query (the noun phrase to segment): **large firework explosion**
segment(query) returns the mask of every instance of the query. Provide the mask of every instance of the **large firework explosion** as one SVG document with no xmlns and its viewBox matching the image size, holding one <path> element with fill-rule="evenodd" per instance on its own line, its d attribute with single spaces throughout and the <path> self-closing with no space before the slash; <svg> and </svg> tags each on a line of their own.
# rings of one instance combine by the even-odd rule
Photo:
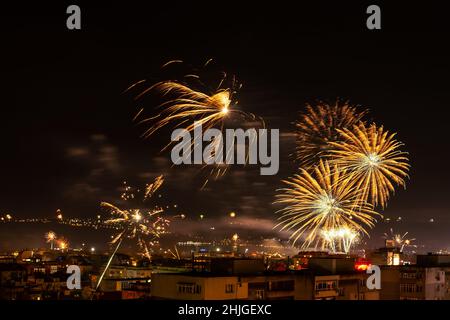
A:
<svg viewBox="0 0 450 320">
<path fill-rule="evenodd" d="M 384 208 L 386 207 L 390 194 L 395 192 L 394 185 L 399 185 L 405 187 L 405 180 L 408 176 L 409 167 L 407 153 L 399 150 L 404 144 L 394 139 L 396 133 L 390 133 L 381 126 L 374 124 L 368 126 L 363 123 L 359 123 L 358 125 L 354 125 L 352 129 L 338 129 L 338 132 L 343 136 L 343 141 L 335 142 L 329 142 L 332 147 L 329 153 L 331 162 L 347 172 L 350 179 L 354 182 L 357 189 L 362 191 L 361 195 L 363 199 L 369 201 L 375 206 L 380 205 Z"/>
<path fill-rule="evenodd" d="M 360 122 L 367 113 L 368 110 L 358 111 L 356 106 L 351 105 L 347 102 L 343 102 L 336 100 L 335 104 L 330 104 L 321 102 L 314 106 L 307 104 L 306 111 L 301 114 L 299 120 L 295 123 L 297 144 L 296 151 L 296 158 L 302 167 L 307 168 L 313 167 L 320 159 L 328 155 L 331 148 L 330 142 L 337 142 L 341 140 L 341 136 L 337 129 L 353 128 L 351 127 Z"/>
<path fill-rule="evenodd" d="M 291 236 L 296 242 L 303 234 L 305 239 L 303 246 L 308 246 L 317 239 L 318 232 L 322 237 L 322 247 L 329 247 L 334 253 L 337 239 L 344 252 L 348 251 L 359 234 L 367 233 L 363 225 L 372 227 L 375 220 L 373 210 L 378 204 L 384 209 L 390 196 L 394 191 L 395 185 L 405 186 L 405 180 L 408 176 L 409 167 L 407 153 L 400 150 L 403 144 L 394 139 L 395 135 L 374 124 L 368 125 L 362 121 L 367 111 L 358 112 L 354 106 L 337 101 L 333 106 L 322 102 L 314 107 L 310 105 L 297 123 L 297 158 L 301 164 L 301 173 L 286 181 L 290 187 L 284 190 L 278 201 L 287 205 L 281 212 L 282 229 L 294 231 Z M 365 212 L 369 216 L 359 219 L 343 220 L 345 208 L 350 212 Z M 338 201 L 339 197 L 335 195 L 336 190 L 345 190 L 345 207 Z M 339 216 L 341 221 L 337 221 L 333 216 Z M 329 215 L 334 211 L 341 215 Z"/>
<path fill-rule="evenodd" d="M 331 167 L 328 162 L 321 160 L 312 173 L 302 168 L 300 173 L 287 180 L 282 181 L 289 187 L 281 189 L 281 194 L 277 195 L 277 203 L 285 205 L 280 211 L 280 222 L 275 227 L 281 226 L 281 230 L 293 231 L 291 238 L 294 244 L 303 236 L 303 242 L 302 247 L 308 247 L 313 243 L 317 247 L 320 242 L 326 247 L 326 241 L 320 236 L 322 231 L 345 228 L 367 234 L 366 227 L 373 228 L 375 221 L 375 216 L 380 215 L 373 210 L 373 206 L 361 197 L 361 190 L 356 189 L 351 179 L 345 178 L 346 172 L 340 170 L 337 166 Z"/>
</svg>

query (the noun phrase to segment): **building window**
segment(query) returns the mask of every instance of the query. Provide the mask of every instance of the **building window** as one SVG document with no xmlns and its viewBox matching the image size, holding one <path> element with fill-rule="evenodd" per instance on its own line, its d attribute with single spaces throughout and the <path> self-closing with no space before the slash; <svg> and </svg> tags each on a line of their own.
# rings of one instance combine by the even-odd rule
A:
<svg viewBox="0 0 450 320">
<path fill-rule="evenodd" d="M 264 298 L 264 290 L 256 290 L 255 295 L 255 299 L 258 300 L 263 300 Z"/>
<path fill-rule="evenodd" d="M 417 277 L 415 272 L 409 272 L 407 273 L 402 273 L 402 278 L 407 279 L 416 279 Z"/>
<path fill-rule="evenodd" d="M 38 268 L 34 268 L 34 272 L 37 273 L 46 273 L 46 272 L 45 268 L 41 268 L 37 267 Z"/>
<path fill-rule="evenodd" d="M 290 291 L 294 290 L 294 281 L 292 280 L 288 280 L 286 281 L 270 281 L 268 284 L 268 290 L 271 291 Z"/>
<path fill-rule="evenodd" d="M 416 284 L 411 283 L 408 283 L 404 284 L 400 284 L 400 291 L 404 293 L 413 293 L 418 292 Z"/>
<path fill-rule="evenodd" d="M 345 296 L 345 288 L 343 287 L 341 287 L 337 290 L 339 290 L 339 296 Z"/>
<path fill-rule="evenodd" d="M 194 283 L 178 283 L 177 285 L 177 289 L 178 293 L 183 294 L 200 294 L 201 292 L 201 286 Z"/>
<path fill-rule="evenodd" d="M 233 293 L 234 291 L 234 285 L 232 284 L 226 284 L 225 289 L 225 293 Z"/>
<path fill-rule="evenodd" d="M 317 282 L 315 287 L 316 289 L 316 291 L 328 290 L 332 290 L 337 288 L 337 281 L 319 281 L 321 282 Z"/>
</svg>

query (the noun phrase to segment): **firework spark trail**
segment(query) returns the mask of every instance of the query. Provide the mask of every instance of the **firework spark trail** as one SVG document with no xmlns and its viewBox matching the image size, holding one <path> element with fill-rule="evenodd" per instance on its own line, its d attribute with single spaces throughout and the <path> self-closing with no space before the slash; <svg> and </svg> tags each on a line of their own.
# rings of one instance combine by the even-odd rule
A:
<svg viewBox="0 0 450 320">
<path fill-rule="evenodd" d="M 163 183 L 164 181 L 163 175 L 159 175 L 154 181 L 154 182 L 148 185 L 145 190 L 144 199 L 145 200 L 150 197 L 152 197 L 153 193 L 156 192 Z"/>
<path fill-rule="evenodd" d="M 172 254 L 173 257 L 178 260 L 181 260 L 181 257 L 180 256 L 176 245 L 174 245 L 174 249 L 175 253 L 170 249 L 168 249 L 168 251 L 171 255 Z"/>
<path fill-rule="evenodd" d="M 342 102 L 338 100 L 333 104 L 321 102 L 314 106 L 308 104 L 306 107 L 306 112 L 302 113 L 299 120 L 295 123 L 297 144 L 296 149 L 296 158 L 302 167 L 307 168 L 312 168 L 322 158 L 327 155 L 331 147 L 330 142 L 338 142 L 341 138 L 338 129 L 352 128 L 352 126 L 359 123 L 367 113 L 367 110 L 357 111 L 357 107 L 351 105 L 347 102 Z"/>
<path fill-rule="evenodd" d="M 405 178 L 408 178 L 408 171 L 410 166 L 408 163 L 407 153 L 398 149 L 404 144 L 394 139 L 396 133 L 390 133 L 384 130 L 382 126 L 378 127 L 374 124 L 368 126 L 363 123 L 360 123 L 351 129 L 336 130 L 343 136 L 344 141 L 329 143 L 333 148 L 329 153 L 331 163 L 346 171 L 348 174 L 346 178 L 355 181 L 356 188 L 362 190 L 361 196 L 363 200 L 370 201 L 374 206 L 381 205 L 382 209 L 386 207 L 390 194 L 395 192 L 394 184 L 406 187 Z"/>
<path fill-rule="evenodd" d="M 358 232 L 368 234 L 365 228 L 374 226 L 375 216 L 380 215 L 373 210 L 373 205 L 363 200 L 360 194 L 360 190 L 355 188 L 351 180 L 341 178 L 347 173 L 339 170 L 337 166 L 331 167 L 328 162 L 321 160 L 312 174 L 302 168 L 300 173 L 289 179 L 283 181 L 289 187 L 279 190 L 283 192 L 278 195 L 276 203 L 286 205 L 283 209 L 279 210 L 281 222 L 274 227 L 281 227 L 281 230 L 294 231 L 291 235 L 294 244 L 306 233 L 302 247 L 309 247 L 314 241 L 316 247 L 321 240 L 320 235 L 321 230 L 336 229 L 344 227 L 351 228 Z"/>
<path fill-rule="evenodd" d="M 122 242 L 123 240 L 123 238 L 121 238 L 118 243 L 115 249 L 112 254 L 108 260 L 108 261 L 96 285 L 95 292 L 97 291 L 102 281 L 104 276 L 110 265 Z"/>
</svg>

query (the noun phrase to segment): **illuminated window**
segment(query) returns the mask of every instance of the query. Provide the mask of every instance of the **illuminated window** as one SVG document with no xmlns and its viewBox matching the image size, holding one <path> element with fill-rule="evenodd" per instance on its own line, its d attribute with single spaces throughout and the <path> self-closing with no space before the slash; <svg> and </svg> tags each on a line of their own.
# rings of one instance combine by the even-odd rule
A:
<svg viewBox="0 0 450 320">
<path fill-rule="evenodd" d="M 395 253 L 393 257 L 393 265 L 399 265 L 400 263 L 400 255 L 397 253 Z"/>
<path fill-rule="evenodd" d="M 316 287 L 315 285 L 317 291 L 326 290 L 332 290 L 337 288 L 337 281 L 320 281 L 316 283 Z"/>
<path fill-rule="evenodd" d="M 225 293 L 233 293 L 234 291 L 234 285 L 232 284 L 226 284 L 225 289 Z"/>
</svg>

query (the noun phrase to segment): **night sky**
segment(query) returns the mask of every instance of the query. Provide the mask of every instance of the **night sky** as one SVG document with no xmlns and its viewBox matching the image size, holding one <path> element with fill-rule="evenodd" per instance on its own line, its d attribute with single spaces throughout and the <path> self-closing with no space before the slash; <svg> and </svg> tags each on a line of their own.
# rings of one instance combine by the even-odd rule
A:
<svg viewBox="0 0 450 320">
<path fill-rule="evenodd" d="M 270 233 L 277 208 L 272 203 L 281 180 L 295 173 L 296 167 L 290 154 L 294 151 L 293 123 L 306 104 L 320 100 L 335 101 L 338 97 L 370 110 L 371 119 L 398 133 L 397 138 L 406 144 L 412 167 L 406 190 L 399 189 L 383 213 L 394 220 L 401 215 L 402 222 L 377 224 L 368 242 L 371 247 L 382 244 L 381 235 L 392 227 L 399 232 L 409 232 L 425 250 L 450 249 L 449 179 L 448 160 L 450 155 L 448 137 L 450 53 L 448 47 L 449 34 L 443 10 L 437 1 L 426 8 L 382 5 L 382 31 L 368 31 L 365 26 L 367 4 L 318 4 L 293 6 L 276 2 L 270 5 L 200 2 L 196 5 L 174 2 L 165 5 L 119 4 L 92 5 L 78 1 L 82 11 L 82 31 L 66 30 L 66 4 L 37 4 L 2 8 L 1 26 L 2 70 L 1 101 L 0 213 L 10 213 L 16 218 L 53 217 L 59 207 L 67 217 L 92 217 L 100 213 L 99 201 L 118 201 L 120 194 L 119 188 L 125 179 L 135 185 L 145 184 L 161 173 L 167 175 L 160 202 L 179 205 L 177 210 L 189 216 L 186 224 L 196 228 L 194 221 L 201 212 L 209 219 L 203 224 L 220 226 L 230 211 L 235 211 L 249 227 L 239 233 L 249 236 Z M 239 107 L 265 118 L 268 128 L 280 128 L 280 172 L 274 176 L 259 176 L 259 167 L 233 166 L 227 176 L 209 184 L 206 190 L 200 191 L 196 169 L 171 167 L 169 154 L 158 152 L 169 138 L 169 131 L 146 140 L 139 137 L 144 129 L 131 121 L 137 108 L 132 95 L 122 93 L 131 84 L 141 79 L 160 80 L 162 63 L 178 58 L 195 67 L 212 57 L 219 69 L 235 75 L 243 85 L 239 93 Z M 0 225 L 0 247 L 43 245 L 43 233 L 48 227 L 40 225 L 12 226 Z M 94 231 L 65 228 L 61 232 L 74 243 L 81 241 L 108 241 Z"/>
</svg>

